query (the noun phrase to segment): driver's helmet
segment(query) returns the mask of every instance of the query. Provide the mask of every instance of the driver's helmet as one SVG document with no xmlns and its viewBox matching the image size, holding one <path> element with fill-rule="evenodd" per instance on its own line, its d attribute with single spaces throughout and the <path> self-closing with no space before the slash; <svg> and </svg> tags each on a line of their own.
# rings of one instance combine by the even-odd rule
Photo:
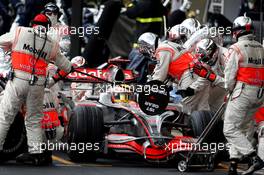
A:
<svg viewBox="0 0 264 175">
<path fill-rule="evenodd" d="M 135 96 L 131 89 L 129 85 L 121 84 L 121 85 L 113 87 L 111 90 L 111 95 L 112 93 L 111 99 L 113 103 L 130 103 L 128 102 L 133 101 L 135 100 Z"/>
<path fill-rule="evenodd" d="M 147 33 L 143 33 L 138 39 L 138 46 L 139 52 L 150 57 L 153 57 L 156 49 L 157 48 L 159 43 L 160 43 L 160 39 L 159 39 L 158 35 L 155 34 L 150 32 L 145 32 Z"/>
<path fill-rule="evenodd" d="M 246 14 L 243 16 L 238 17 L 234 20 L 233 25 L 233 36 L 235 39 L 239 38 L 239 37 L 247 34 L 251 34 L 254 33 L 254 29 L 252 20 L 250 19 L 252 18 L 247 17 Z"/>
<path fill-rule="evenodd" d="M 215 65 L 216 61 L 217 61 L 218 53 L 218 49 L 217 45 L 212 41 L 214 40 L 208 39 L 203 39 L 197 43 L 196 48 L 196 55 L 199 61 L 203 63 L 205 63 L 211 66 Z"/>
<path fill-rule="evenodd" d="M 187 39 L 189 39 L 193 33 L 200 29 L 201 25 L 199 21 L 197 19 L 191 18 L 187 18 L 189 19 L 185 19 L 181 24 L 181 26 L 182 26 L 187 29 L 188 32 L 186 34 Z"/>
</svg>

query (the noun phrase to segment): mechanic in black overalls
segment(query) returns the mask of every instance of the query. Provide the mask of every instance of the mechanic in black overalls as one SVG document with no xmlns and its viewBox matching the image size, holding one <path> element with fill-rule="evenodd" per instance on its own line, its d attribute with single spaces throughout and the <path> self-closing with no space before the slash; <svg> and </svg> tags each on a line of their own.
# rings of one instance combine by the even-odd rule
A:
<svg viewBox="0 0 264 175">
<path fill-rule="evenodd" d="M 125 13 L 128 17 L 136 20 L 136 29 L 134 33 L 135 33 L 132 41 L 134 43 L 136 43 L 140 35 L 147 32 L 151 32 L 158 35 L 160 37 L 164 34 L 164 30 L 163 27 L 164 21 L 163 16 L 166 16 L 166 9 L 163 5 L 160 0 L 140 0 L 137 2 L 125 3 L 126 8 L 127 6 L 127 10 Z M 136 46 L 136 44 L 133 45 Z"/>
</svg>

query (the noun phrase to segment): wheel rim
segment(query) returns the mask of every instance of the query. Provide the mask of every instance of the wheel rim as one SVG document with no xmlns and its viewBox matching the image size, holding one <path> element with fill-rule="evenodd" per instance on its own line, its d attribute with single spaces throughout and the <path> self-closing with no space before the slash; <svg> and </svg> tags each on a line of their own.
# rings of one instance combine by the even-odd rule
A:
<svg viewBox="0 0 264 175">
<path fill-rule="evenodd" d="M 187 162 L 183 160 L 181 160 L 178 164 L 178 168 L 180 172 L 185 172 L 187 169 Z"/>
</svg>

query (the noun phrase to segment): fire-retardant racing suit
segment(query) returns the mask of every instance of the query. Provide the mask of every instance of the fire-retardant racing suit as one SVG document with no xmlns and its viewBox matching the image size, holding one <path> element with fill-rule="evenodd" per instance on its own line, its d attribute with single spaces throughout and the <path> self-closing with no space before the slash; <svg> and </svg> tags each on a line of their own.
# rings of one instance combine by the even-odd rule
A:
<svg viewBox="0 0 264 175">
<path fill-rule="evenodd" d="M 221 105 L 223 103 L 226 92 L 224 88 L 224 67 L 225 69 L 224 61 L 225 59 L 224 54 L 227 50 L 226 48 L 218 46 L 219 51 L 218 54 L 218 58 L 216 64 L 210 67 L 206 65 L 207 69 L 212 71 L 216 76 L 215 80 L 212 82 L 208 81 L 206 78 L 200 77 L 198 78 L 196 82 L 195 82 L 189 87 L 195 90 L 195 92 L 202 90 L 208 86 L 210 87 L 209 92 L 209 97 L 208 101 L 210 108 L 210 109 L 212 112 L 216 112 L 217 110 Z"/>
<path fill-rule="evenodd" d="M 264 106 L 260 107 L 262 108 L 259 108 L 255 115 L 255 119 L 258 127 L 258 155 L 263 161 L 264 159 Z"/>
<path fill-rule="evenodd" d="M 264 98 L 263 94 L 264 76 L 264 50 L 261 44 L 254 40 L 254 35 L 248 34 L 238 38 L 238 42 L 232 45 L 229 49 L 226 62 L 225 75 L 225 86 L 231 93 L 226 109 L 224 121 L 224 133 L 228 141 L 231 145 L 229 151 L 231 160 L 237 160 L 242 158 L 242 156 L 247 156 L 255 153 L 255 149 L 252 145 L 251 141 L 253 137 L 252 135 L 254 130 L 254 122 L 252 118 L 253 115 L 263 102 Z"/>
<path fill-rule="evenodd" d="M 186 89 L 192 85 L 196 81 L 197 77 L 194 73 L 193 75 L 190 68 L 190 63 L 192 62 L 194 57 L 188 52 L 182 48 L 179 44 L 172 42 L 168 41 L 164 41 L 164 42 L 160 44 L 156 51 L 155 57 L 157 58 L 158 62 L 154 70 L 154 75 L 153 73 L 152 79 L 154 80 L 165 81 L 169 74 L 174 79 L 176 84 L 178 85 L 178 89 Z M 194 95 L 195 96 L 185 97 L 182 101 L 183 107 L 182 111 L 189 114 L 195 110 L 209 110 L 208 99 L 208 93 L 204 93 L 209 89 L 205 88 Z"/>
<path fill-rule="evenodd" d="M 46 78 L 46 70 L 48 62 L 52 61 L 61 69 L 65 70 L 66 72 L 70 72 L 72 68 L 71 64 L 60 52 L 58 42 L 52 40 L 49 36 L 45 35 L 38 30 L 36 25 L 36 28 L 32 28 L 18 27 L 14 32 L 6 34 L 0 37 L 0 48 L 7 50 L 12 49 L 12 67 L 14 70 L 14 78 L 8 81 L 4 95 L 0 105 L 0 151 L 2 150 L 6 135 L 17 113 L 24 102 L 26 105 L 26 111 L 25 124 L 27 132 L 29 153 L 41 153 L 41 144 L 43 140 L 42 136 L 42 132 L 40 124 L 43 114 L 42 115 L 44 89 Z M 33 67 L 35 69 L 34 74 L 37 78 L 33 85 L 28 85 L 32 76 Z"/>
</svg>

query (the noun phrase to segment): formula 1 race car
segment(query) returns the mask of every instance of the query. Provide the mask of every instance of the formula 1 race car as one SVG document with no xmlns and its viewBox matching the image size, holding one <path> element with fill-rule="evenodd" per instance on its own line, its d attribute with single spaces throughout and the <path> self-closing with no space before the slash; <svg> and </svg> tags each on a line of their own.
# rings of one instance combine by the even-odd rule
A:
<svg viewBox="0 0 264 175">
<path fill-rule="evenodd" d="M 118 91 L 115 87 L 110 90 L 101 91 L 96 94 L 96 87 L 102 90 L 103 84 L 112 83 L 106 80 L 107 76 L 101 71 L 93 75 L 99 76 L 99 78 L 82 75 L 85 70 L 80 70 L 76 73 L 68 75 L 68 80 L 93 83 L 92 88 L 88 94 L 84 96 L 81 101 L 75 103 L 75 109 L 69 121 L 67 138 L 68 144 L 75 148 L 79 145 L 85 146 L 86 149 L 81 151 L 77 149 L 69 149 L 68 154 L 72 161 L 81 162 L 87 162 L 95 161 L 100 155 L 115 154 L 119 155 L 126 154 L 132 154 L 140 156 L 149 162 L 156 163 L 172 163 L 177 166 L 179 171 L 186 171 L 191 167 L 205 167 L 211 172 L 214 168 L 214 162 L 217 150 L 214 151 L 210 148 L 201 146 L 201 140 L 206 143 L 217 143 L 225 141 L 222 133 L 221 124 L 218 119 L 222 115 L 223 107 L 221 107 L 218 113 L 214 115 L 209 111 L 196 111 L 190 116 L 182 113 L 179 105 L 171 103 L 167 106 L 165 110 L 159 110 L 159 106 L 156 114 L 143 112 L 136 93 L 127 87 L 129 83 L 133 83 L 134 76 L 132 71 L 122 71 L 122 69 L 117 69 L 110 74 L 112 82 L 121 82 L 127 85 L 122 86 L 118 86 L 119 90 L 123 88 L 129 91 Z M 214 126 L 207 127 L 215 117 Z M 202 138 L 196 139 L 202 135 Z M 150 94 L 146 96 L 152 97 Z"/>
<path fill-rule="evenodd" d="M 106 64 L 97 69 L 81 68 L 70 74 L 64 79 L 65 83 L 70 82 L 71 86 L 72 96 L 67 98 L 61 93 L 60 104 L 63 109 L 61 114 L 56 114 L 57 117 L 61 116 L 60 125 L 64 128 L 56 136 L 63 137 L 67 142 L 69 147 L 68 154 L 71 160 L 77 162 L 89 162 L 94 161 L 102 155 L 138 155 L 147 161 L 153 163 L 171 163 L 178 168 L 179 171 L 186 171 L 191 167 L 206 167 L 208 171 L 213 171 L 215 163 L 214 162 L 217 151 L 216 147 L 213 150 L 207 146 L 203 147 L 197 140 L 198 136 L 206 136 L 205 143 L 217 143 L 225 141 L 222 132 L 221 123 L 218 123 L 209 134 L 203 135 L 211 121 L 214 115 L 209 111 L 196 111 L 190 116 L 182 112 L 179 104 L 169 103 L 163 110 L 156 109 L 156 113 L 146 113 L 140 106 L 138 94 L 130 90 L 131 84 L 135 84 L 137 76 L 132 70 L 123 70 L 120 65 L 126 63 L 128 60 L 118 59 L 109 60 L 110 64 Z M 23 118 L 24 114 L 23 109 L 18 115 L 10 129 L 4 147 L 6 153 L 12 158 L 27 150 L 25 126 L 23 124 Z M 46 111 L 48 115 L 54 112 L 52 105 L 48 105 Z M 120 89 L 125 89 L 128 91 L 117 91 L 116 86 Z M 221 115 L 222 109 L 220 113 L 217 117 Z"/>
</svg>

